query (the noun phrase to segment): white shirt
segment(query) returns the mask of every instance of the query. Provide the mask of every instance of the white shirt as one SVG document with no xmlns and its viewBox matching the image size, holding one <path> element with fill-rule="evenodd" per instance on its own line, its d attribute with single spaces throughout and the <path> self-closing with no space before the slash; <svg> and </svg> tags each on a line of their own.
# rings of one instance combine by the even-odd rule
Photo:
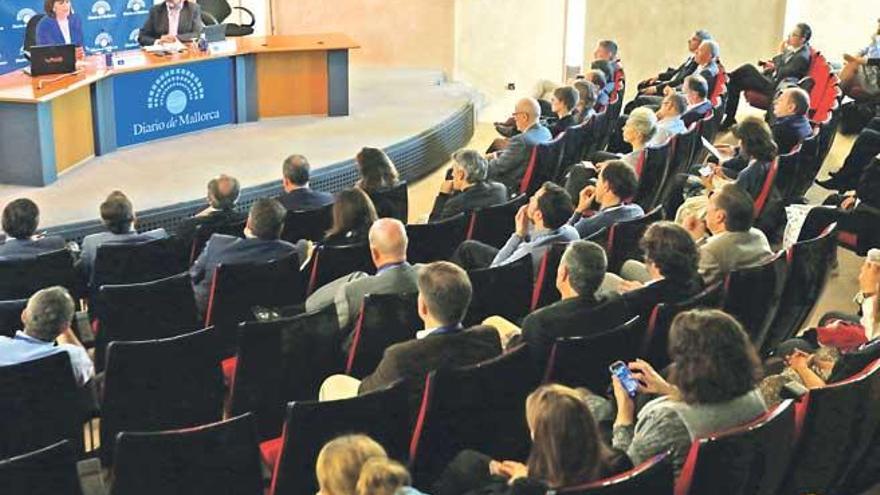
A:
<svg viewBox="0 0 880 495">
<path fill-rule="evenodd" d="M 179 19 L 183 4 L 181 3 L 175 8 L 167 8 L 168 15 L 169 29 L 168 35 L 178 36 Z"/>
<path fill-rule="evenodd" d="M 867 340 L 871 340 L 875 337 L 880 336 L 880 328 L 877 328 L 874 322 L 875 318 L 874 312 L 876 300 L 878 296 L 874 294 L 874 296 L 864 298 L 864 299 L 861 305 L 862 313 L 861 323 L 865 330 L 866 338 Z"/>
<path fill-rule="evenodd" d="M 61 352 L 68 352 L 76 382 L 81 386 L 94 376 L 94 366 L 85 349 L 78 346 L 67 344 L 56 344 L 52 342 L 47 342 L 34 338 L 19 330 L 13 338 L 0 336 L 0 366 L 8 366 L 43 358 Z"/>
<path fill-rule="evenodd" d="M 69 19 L 60 20 L 62 19 L 57 19 L 57 22 L 62 34 L 66 44 L 71 44 L 72 41 L 69 23 Z"/>
</svg>

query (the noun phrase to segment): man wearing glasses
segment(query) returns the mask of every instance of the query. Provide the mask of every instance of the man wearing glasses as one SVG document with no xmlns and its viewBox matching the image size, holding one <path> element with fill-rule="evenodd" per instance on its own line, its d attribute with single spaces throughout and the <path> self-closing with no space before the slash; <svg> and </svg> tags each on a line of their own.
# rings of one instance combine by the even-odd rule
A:
<svg viewBox="0 0 880 495">
<path fill-rule="evenodd" d="M 726 118 L 722 125 L 722 129 L 726 129 L 737 123 L 735 119 L 741 92 L 745 90 L 757 91 L 764 94 L 770 99 L 776 91 L 780 83 L 787 82 L 796 83 L 808 74 L 810 63 L 810 55 L 809 42 L 812 32 L 810 26 L 804 23 L 798 23 L 781 46 L 781 53 L 777 55 L 770 61 L 759 61 L 762 71 L 751 64 L 743 65 L 729 74 L 730 80 L 728 87 L 729 93 L 726 110 Z"/>
<path fill-rule="evenodd" d="M 510 138 L 503 150 L 490 153 L 485 156 L 489 162 L 488 175 L 489 179 L 503 183 L 511 193 L 518 191 L 520 183 L 528 163 L 532 147 L 540 143 L 547 142 L 552 139 L 550 131 L 538 122 L 541 112 L 540 106 L 536 99 L 530 97 L 519 100 L 512 115 L 517 129 L 520 133 Z"/>
</svg>

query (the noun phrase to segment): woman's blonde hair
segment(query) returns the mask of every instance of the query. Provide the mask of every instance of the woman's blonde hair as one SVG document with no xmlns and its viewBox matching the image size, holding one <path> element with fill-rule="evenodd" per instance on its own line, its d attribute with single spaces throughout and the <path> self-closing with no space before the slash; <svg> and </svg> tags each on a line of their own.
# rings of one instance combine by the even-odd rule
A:
<svg viewBox="0 0 880 495">
<path fill-rule="evenodd" d="M 387 455 L 383 447 L 368 436 L 360 434 L 338 437 L 324 445 L 318 456 L 316 464 L 316 475 L 322 495 L 354 495 L 359 477 L 363 466 L 370 459 L 375 458 L 386 459 Z"/>
<path fill-rule="evenodd" d="M 649 142 L 653 137 L 656 132 L 657 126 L 657 120 L 656 115 L 647 108 L 642 107 L 633 110 L 626 121 L 626 125 L 632 128 L 641 137 L 643 144 Z"/>
<path fill-rule="evenodd" d="M 411 478 L 409 473 L 403 465 L 396 461 L 386 458 L 381 458 L 375 457 L 368 460 L 364 465 L 361 471 L 357 484 L 356 495 L 393 495 L 400 489 L 411 484 Z"/>
</svg>

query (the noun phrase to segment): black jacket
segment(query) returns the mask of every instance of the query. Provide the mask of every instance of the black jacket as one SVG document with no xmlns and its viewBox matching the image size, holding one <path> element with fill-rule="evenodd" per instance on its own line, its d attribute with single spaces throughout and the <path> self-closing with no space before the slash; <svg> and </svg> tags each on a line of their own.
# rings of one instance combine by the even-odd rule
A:
<svg viewBox="0 0 880 495">
<path fill-rule="evenodd" d="M 150 9 L 148 18 L 139 32 L 138 41 L 141 46 L 149 46 L 154 44 L 156 40 L 169 33 L 168 9 L 164 2 L 154 6 Z M 199 37 L 204 25 L 201 18 L 201 7 L 195 2 L 186 1 L 182 5 L 179 17 L 177 38 L 183 43 Z"/>
<path fill-rule="evenodd" d="M 798 50 L 789 56 L 783 52 L 772 59 L 776 69 L 769 76 L 778 84 L 783 81 L 796 81 L 806 76 L 809 70 L 810 64 L 810 46 L 805 44 Z"/>
<path fill-rule="evenodd" d="M 694 57 L 690 57 L 681 65 L 675 69 L 670 69 L 665 72 L 658 75 L 657 91 L 656 95 L 663 95 L 664 88 L 669 87 L 678 88 L 684 81 L 684 79 L 694 73 L 699 66 L 693 58 Z"/>
<path fill-rule="evenodd" d="M 809 121 L 805 115 L 790 115 L 776 120 L 772 127 L 772 133 L 779 150 L 779 154 L 787 154 L 796 146 L 812 134 L 812 128 Z"/>
<path fill-rule="evenodd" d="M 192 243 L 197 228 L 201 225 L 205 225 L 209 228 L 215 228 L 224 225 L 242 221 L 246 218 L 247 214 L 231 210 L 218 210 L 203 216 L 194 216 L 183 220 L 178 226 L 176 230 L 175 235 L 180 243 L 185 249 L 189 249 Z"/>
<path fill-rule="evenodd" d="M 681 117 L 684 124 L 687 127 L 705 117 L 712 108 L 711 102 L 708 99 L 692 109 L 686 111 Z"/>
<path fill-rule="evenodd" d="M 475 184 L 463 191 L 450 194 L 438 194 L 428 220 L 432 222 L 452 217 L 459 213 L 501 204 L 507 201 L 507 189 L 502 183 L 491 181 L 483 181 Z"/>
<path fill-rule="evenodd" d="M 329 193 L 318 191 L 306 187 L 296 189 L 282 194 L 276 198 L 287 210 L 292 211 L 313 210 L 325 206 L 334 202 L 334 196 Z"/>
<path fill-rule="evenodd" d="M 649 284 L 641 288 L 623 294 L 622 298 L 633 315 L 640 315 L 647 319 L 655 306 L 661 303 L 677 303 L 687 300 L 700 292 L 703 288 L 702 278 L 697 275 L 693 280 L 682 282 L 664 278 Z"/>
</svg>

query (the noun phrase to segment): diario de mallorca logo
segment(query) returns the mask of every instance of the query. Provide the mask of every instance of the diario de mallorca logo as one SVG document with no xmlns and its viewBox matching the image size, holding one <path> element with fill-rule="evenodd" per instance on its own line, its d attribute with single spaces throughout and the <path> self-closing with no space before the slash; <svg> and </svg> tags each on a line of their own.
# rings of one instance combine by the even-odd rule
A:
<svg viewBox="0 0 880 495">
<path fill-rule="evenodd" d="M 94 48 L 102 50 L 109 48 L 115 48 L 114 43 L 113 37 L 105 31 L 101 31 L 95 38 L 93 46 Z"/>
<path fill-rule="evenodd" d="M 138 38 L 139 36 L 140 28 L 134 28 L 129 34 L 128 39 L 125 45 L 126 48 L 134 48 L 139 46 Z"/>
<path fill-rule="evenodd" d="M 219 110 L 199 111 L 186 112 L 190 103 L 205 100 L 205 90 L 201 79 L 192 71 L 182 68 L 173 68 L 165 71 L 155 79 L 149 90 L 146 103 L 147 109 L 152 110 L 164 110 L 171 116 L 165 120 L 156 120 L 150 124 L 146 122 L 133 124 L 132 132 L 136 136 L 171 130 L 176 128 L 219 120 L 221 115 Z"/>
<path fill-rule="evenodd" d="M 36 11 L 30 8 L 21 8 L 17 13 L 15 22 L 12 26 L 13 29 L 24 29 L 27 25 L 31 18 L 38 14 Z"/>
<path fill-rule="evenodd" d="M 136 15 L 145 15 L 149 13 L 145 0 L 128 0 L 125 10 L 123 12 L 124 17 Z"/>
<path fill-rule="evenodd" d="M 92 5 L 88 16 L 88 20 L 94 20 L 111 19 L 116 17 L 116 15 L 113 11 L 111 4 L 105 0 L 97 0 Z"/>
</svg>

